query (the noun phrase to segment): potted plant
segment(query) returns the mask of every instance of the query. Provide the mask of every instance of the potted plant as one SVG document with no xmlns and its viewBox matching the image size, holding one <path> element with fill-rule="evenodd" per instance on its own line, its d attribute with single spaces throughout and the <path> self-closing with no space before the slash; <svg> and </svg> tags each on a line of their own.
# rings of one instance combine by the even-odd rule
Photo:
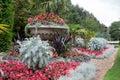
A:
<svg viewBox="0 0 120 80">
<path fill-rule="evenodd" d="M 41 39 L 48 40 L 50 40 L 52 37 L 56 32 L 63 33 L 68 32 L 69 28 L 68 27 L 65 23 L 64 20 L 57 15 L 55 14 L 45 14 L 41 13 L 37 15 L 33 18 L 28 18 L 28 23 L 25 28 L 25 32 L 27 33 L 29 28 L 30 32 L 30 35 L 40 35 L 41 37 Z"/>
</svg>

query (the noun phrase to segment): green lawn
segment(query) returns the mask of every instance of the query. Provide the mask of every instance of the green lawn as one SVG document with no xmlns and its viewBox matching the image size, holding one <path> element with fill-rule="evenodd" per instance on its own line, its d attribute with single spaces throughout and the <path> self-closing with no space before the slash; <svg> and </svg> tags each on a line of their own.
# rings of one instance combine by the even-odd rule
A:
<svg viewBox="0 0 120 80">
<path fill-rule="evenodd" d="M 119 51 L 118 49 L 117 57 L 113 66 L 106 74 L 104 77 L 104 80 L 120 80 L 120 45 L 119 47 Z"/>
</svg>

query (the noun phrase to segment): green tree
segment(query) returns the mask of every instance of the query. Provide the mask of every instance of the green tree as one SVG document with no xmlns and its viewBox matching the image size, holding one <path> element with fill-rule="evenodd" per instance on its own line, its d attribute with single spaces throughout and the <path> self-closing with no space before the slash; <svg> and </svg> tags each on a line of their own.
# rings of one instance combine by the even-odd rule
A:
<svg viewBox="0 0 120 80">
<path fill-rule="evenodd" d="M 85 28 L 86 28 L 95 32 L 99 31 L 100 25 L 100 24 L 92 14 L 88 16 L 87 15 L 82 24 Z"/>
<path fill-rule="evenodd" d="M 113 22 L 109 28 L 109 32 L 111 36 L 112 39 L 115 40 L 120 40 L 120 21 L 115 21 L 117 22 Z"/>
<path fill-rule="evenodd" d="M 70 5 L 67 7 L 69 8 L 60 12 L 60 16 L 63 17 L 66 22 L 66 23 L 71 24 L 78 24 L 84 26 L 84 28 L 91 30 L 95 32 L 99 31 L 100 25 L 101 25 L 98 20 L 94 17 L 95 16 L 91 14 L 87 11 L 82 8 L 80 8 L 77 4 L 76 6 L 72 5 Z"/>
<path fill-rule="evenodd" d="M 14 23 L 15 23 L 14 26 L 14 35 L 13 39 L 18 39 L 18 34 L 21 40 L 25 37 L 25 34 L 24 29 L 27 23 L 27 19 L 30 17 L 34 16 L 40 13 L 41 12 L 43 12 L 43 8 L 42 10 L 41 6 L 39 6 L 41 2 L 41 0 L 15 0 L 14 5 L 15 14 Z"/>
<path fill-rule="evenodd" d="M 56 14 L 59 14 L 60 10 L 63 10 L 64 7 L 64 10 L 67 6 L 67 5 L 71 3 L 71 1 L 69 0 L 41 0 L 41 4 L 39 5 L 42 5 L 43 9 L 44 7 L 45 12 L 50 13 L 52 12 Z"/>
</svg>

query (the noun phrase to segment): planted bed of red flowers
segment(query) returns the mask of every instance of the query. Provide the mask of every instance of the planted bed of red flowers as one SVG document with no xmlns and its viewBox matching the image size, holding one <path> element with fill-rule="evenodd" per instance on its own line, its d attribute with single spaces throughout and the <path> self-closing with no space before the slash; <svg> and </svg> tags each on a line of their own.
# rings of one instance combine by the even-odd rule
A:
<svg viewBox="0 0 120 80">
<path fill-rule="evenodd" d="M 101 50 L 91 50 L 87 48 L 88 49 L 82 48 L 75 48 L 73 49 L 67 54 L 68 56 L 77 55 L 79 56 L 80 54 L 85 52 L 86 53 L 90 55 L 93 54 L 97 56 L 102 54 L 105 50 L 109 49 L 109 47 L 105 47 Z"/>
<path fill-rule="evenodd" d="M 32 69 L 27 67 L 28 66 L 20 62 L 12 60 L 6 60 L 8 61 L 0 62 L 0 68 L 3 72 L 4 74 L 3 78 L 2 76 L 0 76 L 0 80 L 5 80 L 3 79 L 8 80 L 34 80 L 32 79 L 37 80 L 52 80 L 50 79 L 55 80 L 57 80 L 60 75 L 67 75 L 69 74 L 69 70 L 71 69 L 75 69 L 76 67 L 77 66 L 81 63 L 79 62 L 73 62 L 67 63 L 69 62 L 60 61 L 52 62 L 47 65 L 43 68 L 40 69 L 42 70 L 37 70 L 33 71 Z"/>
<path fill-rule="evenodd" d="M 41 23 L 42 24 L 45 22 L 43 21 L 54 22 L 54 23 L 61 22 L 59 23 L 64 24 L 64 20 L 61 18 L 56 14 L 45 14 L 41 13 L 35 16 L 33 17 L 35 18 L 28 18 L 28 22 L 30 23 L 34 21 L 38 21 L 38 19 Z"/>
</svg>

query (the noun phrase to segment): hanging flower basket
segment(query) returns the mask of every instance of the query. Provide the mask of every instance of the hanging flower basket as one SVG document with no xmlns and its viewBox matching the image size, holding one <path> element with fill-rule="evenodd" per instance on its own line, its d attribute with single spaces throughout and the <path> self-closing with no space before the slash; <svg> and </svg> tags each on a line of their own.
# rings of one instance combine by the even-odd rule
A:
<svg viewBox="0 0 120 80">
<path fill-rule="evenodd" d="M 57 15 L 53 14 L 42 14 L 42 13 L 38 15 L 33 18 L 28 18 L 28 23 L 26 27 L 25 26 L 25 31 L 27 34 L 29 28 L 30 33 L 29 34 L 33 36 L 36 35 L 40 35 L 41 37 L 41 39 L 47 40 L 51 40 L 51 39 L 55 33 L 59 33 L 60 34 L 68 32 L 69 28 L 64 22 L 64 20 Z"/>
</svg>

